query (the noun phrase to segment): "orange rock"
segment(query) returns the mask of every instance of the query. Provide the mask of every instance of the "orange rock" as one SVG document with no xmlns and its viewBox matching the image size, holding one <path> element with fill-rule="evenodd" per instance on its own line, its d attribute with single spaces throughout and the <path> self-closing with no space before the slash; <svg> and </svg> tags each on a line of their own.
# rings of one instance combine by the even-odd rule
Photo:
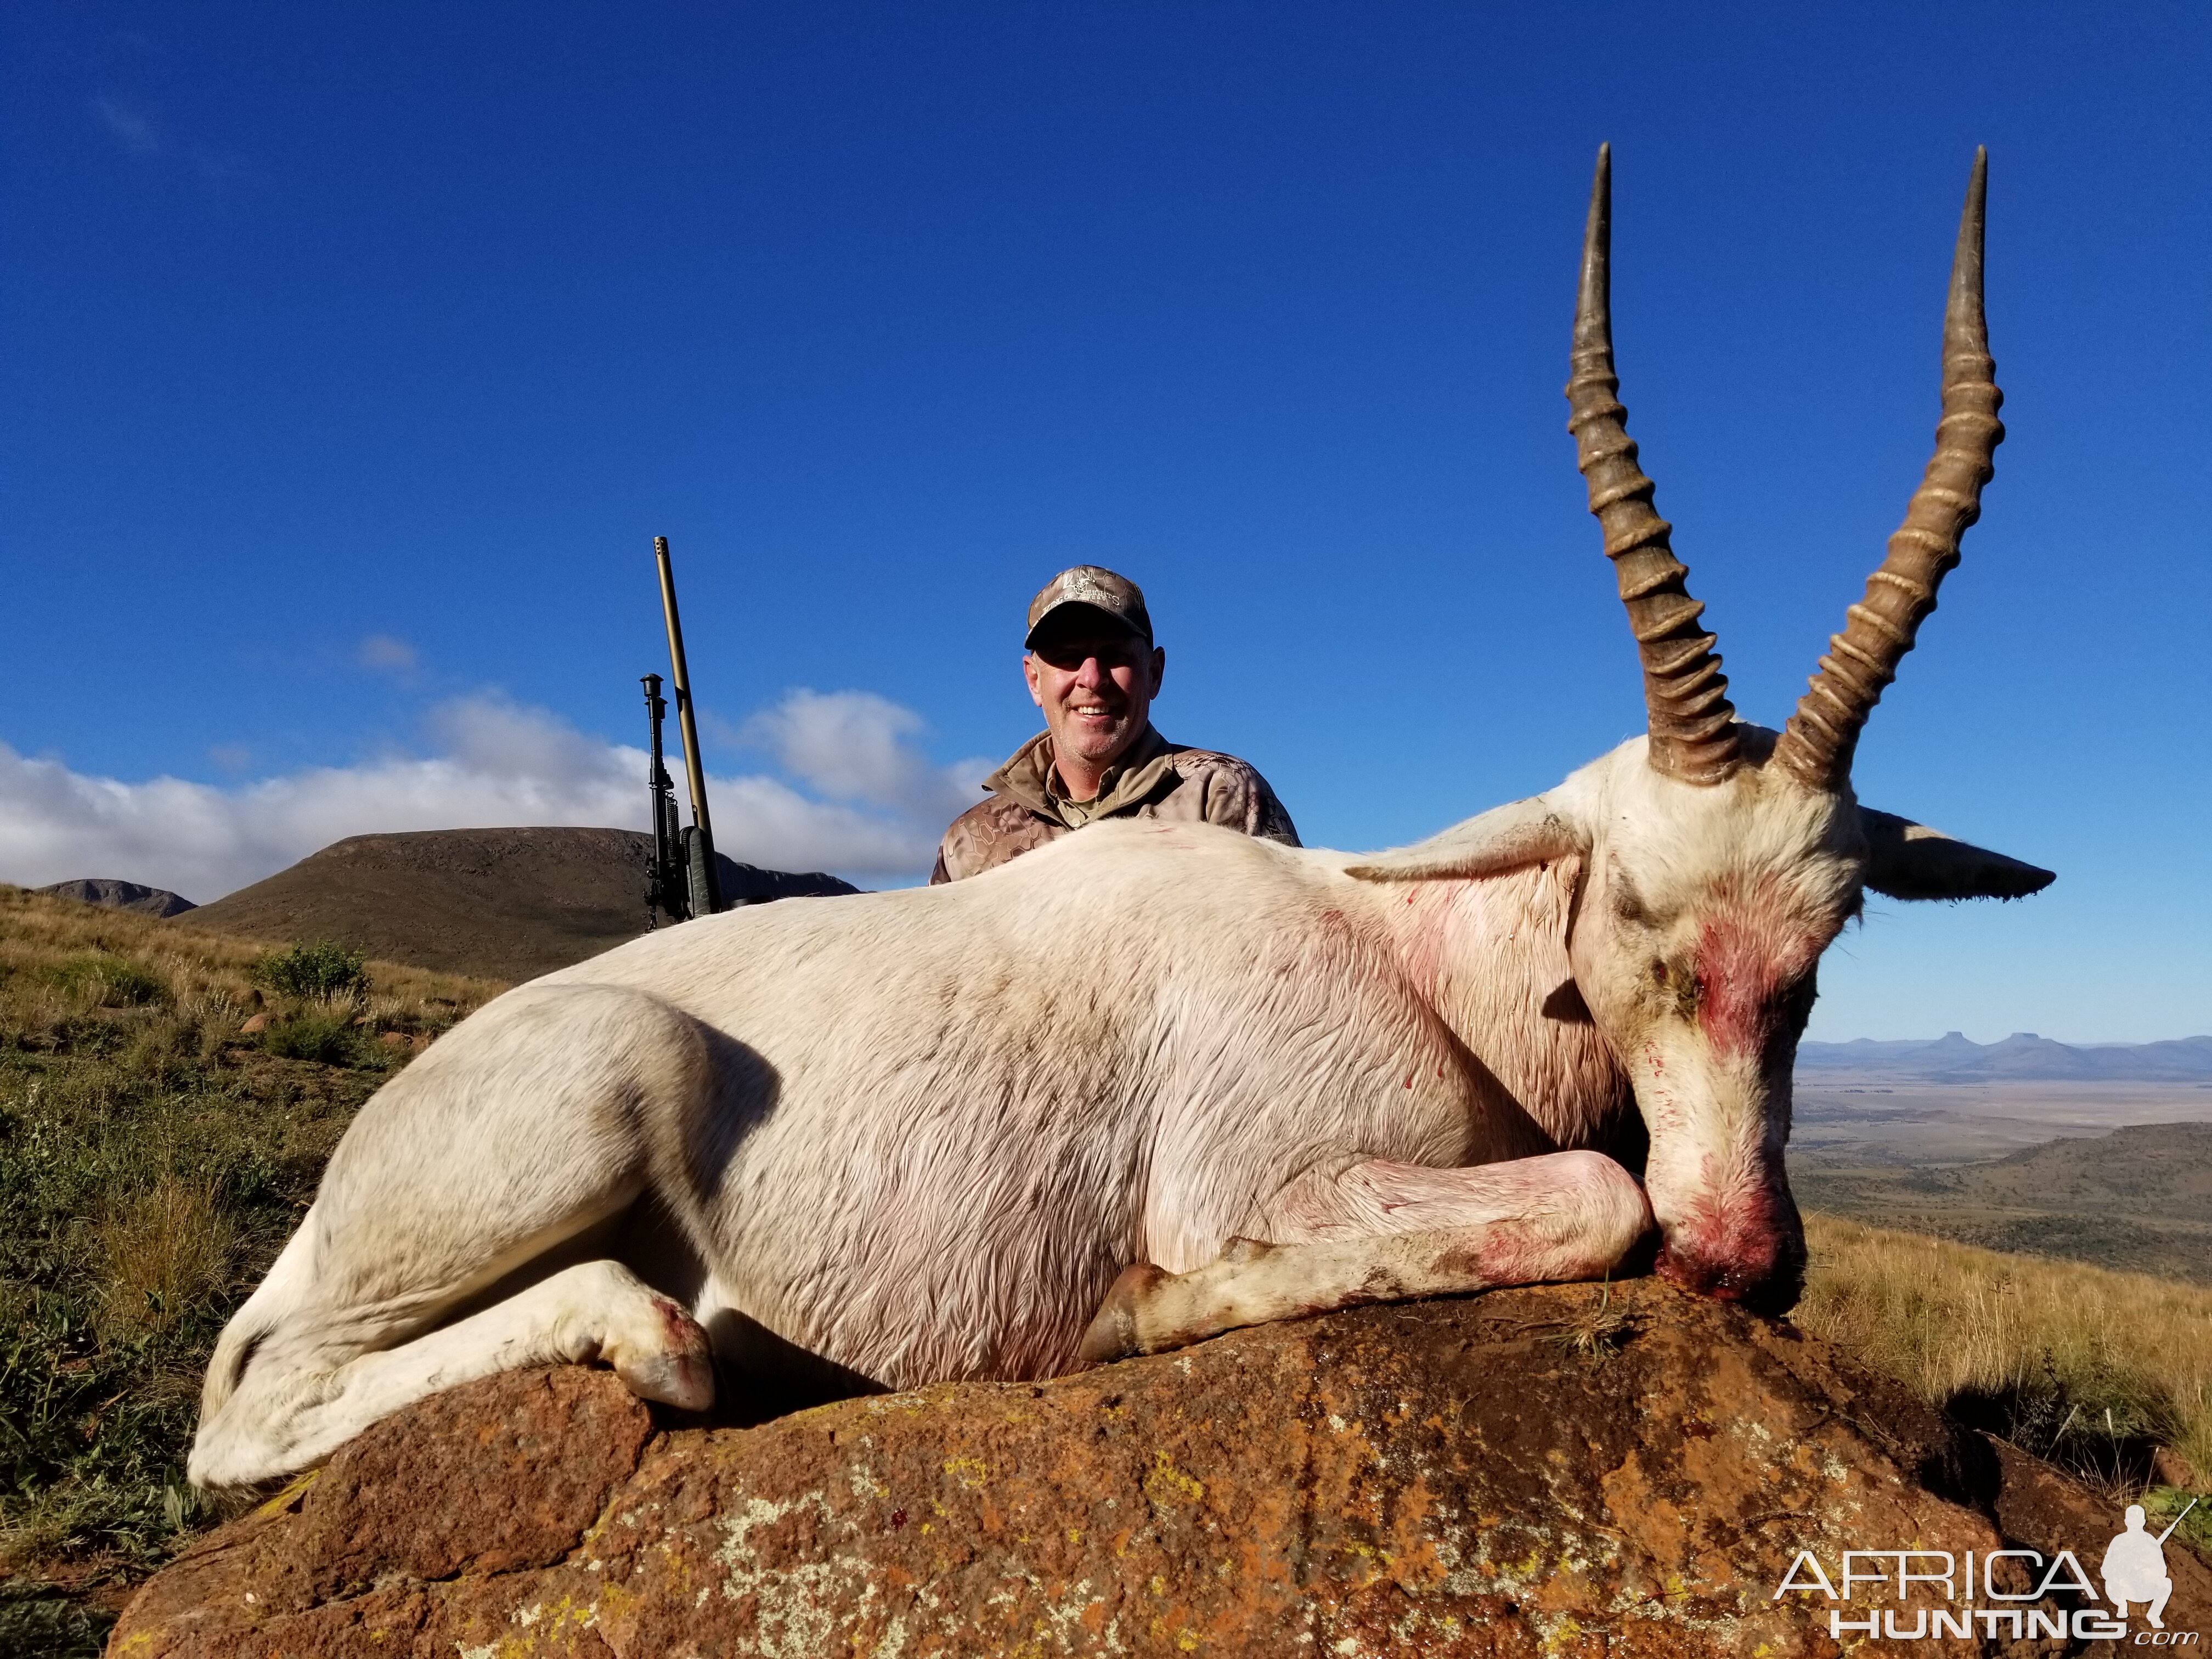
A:
<svg viewBox="0 0 2212 1659">
<path fill-rule="evenodd" d="M 892 1654 L 926 1659 L 991 1655 L 1419 1656 L 1424 1659 L 1835 1655 L 1825 1598 L 1774 1591 L 1802 1547 L 1838 1574 L 1841 1550 L 2070 1549 L 2092 1573 L 2119 1519 L 2112 1506 L 2047 1467 L 1951 1422 L 1795 1328 L 1644 1281 L 1613 1286 L 1604 1328 L 1598 1286 L 1548 1287 L 1347 1313 L 1237 1332 L 1193 1348 L 1038 1384 L 952 1384 L 848 1401 L 747 1427 L 703 1427 L 646 1408 L 606 1372 L 566 1367 L 495 1376 L 420 1403 L 343 1447 L 320 1474 L 196 1544 L 137 1595 L 108 1650 L 138 1659 L 513 1653 L 640 1659 L 680 1654 Z M 2172 1544 L 2169 1629 L 2212 1621 L 2212 1572 Z M 1979 1633 L 1911 1643 L 1914 1655 L 1982 1653 Z M 1846 1616 L 1881 1610 L 1863 1582 Z"/>
</svg>

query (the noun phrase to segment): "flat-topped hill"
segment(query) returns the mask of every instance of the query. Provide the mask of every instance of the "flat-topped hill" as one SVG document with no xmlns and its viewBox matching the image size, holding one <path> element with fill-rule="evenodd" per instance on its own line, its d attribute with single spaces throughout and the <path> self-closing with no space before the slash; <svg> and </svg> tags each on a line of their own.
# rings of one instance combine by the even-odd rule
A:
<svg viewBox="0 0 2212 1659">
<path fill-rule="evenodd" d="M 374 958 L 517 983 L 593 956 L 644 932 L 651 839 L 642 832 L 596 828 L 532 827 L 362 835 L 344 839 L 276 874 L 187 914 L 179 925 L 276 941 L 327 938 L 361 949 Z M 852 893 L 852 884 L 820 872 L 795 874 L 765 870 L 720 858 L 722 891 L 731 902 Z"/>
</svg>

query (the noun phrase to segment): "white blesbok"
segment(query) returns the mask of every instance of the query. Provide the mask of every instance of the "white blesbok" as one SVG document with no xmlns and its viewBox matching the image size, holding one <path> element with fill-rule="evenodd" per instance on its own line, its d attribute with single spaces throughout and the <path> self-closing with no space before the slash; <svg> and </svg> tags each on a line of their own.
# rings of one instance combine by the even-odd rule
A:
<svg viewBox="0 0 2212 1659">
<path fill-rule="evenodd" d="M 1849 775 L 1856 736 L 1954 562 L 2001 433 L 1980 304 L 1984 162 L 1977 157 L 1950 283 L 1937 453 L 1882 563 L 1783 732 L 1739 723 L 1615 402 L 1608 310 L 1609 174 L 1601 152 L 1583 254 L 1569 394 L 1580 460 L 1643 658 L 1649 730 L 1538 797 L 1489 811 L 1414 848 L 1370 856 L 1288 848 L 1207 825 L 1107 822 L 958 884 L 750 908 L 648 936 L 497 998 L 380 1091 L 347 1133 L 297 1233 L 223 1334 L 210 1368 L 191 1476 L 200 1484 L 248 1483 L 305 1466 L 400 1405 L 476 1376 L 546 1359 L 605 1361 L 643 1396 L 700 1408 L 721 1388 L 750 1411 L 843 1390 L 960 1377 L 1027 1378 L 1326 1306 L 1612 1272 L 1657 1227 L 1657 1271 L 1707 1293 L 1786 1307 L 1802 1271 L 1802 1237 L 1784 1171 L 1793 1060 L 1821 954 L 1873 890 L 1904 899 L 2022 896 L 2051 876 L 1856 804 Z"/>
</svg>

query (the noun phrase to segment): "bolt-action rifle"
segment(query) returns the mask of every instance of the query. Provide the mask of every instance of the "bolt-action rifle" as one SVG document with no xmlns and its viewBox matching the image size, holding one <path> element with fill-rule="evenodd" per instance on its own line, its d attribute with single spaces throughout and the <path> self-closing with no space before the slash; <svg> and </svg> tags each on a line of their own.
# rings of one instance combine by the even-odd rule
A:
<svg viewBox="0 0 2212 1659">
<path fill-rule="evenodd" d="M 672 783 L 662 762 L 661 723 L 666 708 L 657 674 L 644 676 L 652 739 L 649 784 L 654 836 L 654 862 L 647 892 L 649 921 L 656 908 L 675 921 L 718 913 L 726 908 L 720 890 L 703 770 L 667 538 L 656 536 L 654 544 L 672 662 L 673 690 L 694 823 L 679 830 Z"/>
</svg>

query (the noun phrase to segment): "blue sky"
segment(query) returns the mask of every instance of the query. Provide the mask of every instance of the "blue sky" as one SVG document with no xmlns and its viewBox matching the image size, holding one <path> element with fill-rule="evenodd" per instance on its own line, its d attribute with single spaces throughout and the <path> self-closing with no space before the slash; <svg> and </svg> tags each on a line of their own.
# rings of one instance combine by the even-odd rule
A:
<svg viewBox="0 0 2212 1659">
<path fill-rule="evenodd" d="M 354 830 L 486 821 L 639 822 L 637 675 L 663 667 L 649 538 L 672 538 L 729 851 L 905 880 L 978 774 L 1034 729 L 1016 663 L 1025 599 L 1057 567 L 1097 560 L 1143 581 L 1171 657 L 1162 729 L 1258 763 L 1315 844 L 1389 845 L 1550 782 L 1638 726 L 1636 665 L 1562 425 L 1573 262 L 1595 147 L 1616 146 L 1615 313 L 1626 403 L 1747 717 L 1778 724 L 1892 530 L 1929 452 L 1948 250 L 1973 145 L 1991 149 L 1989 312 L 2010 431 L 1980 526 L 1860 751 L 1862 796 L 2060 870 L 2056 888 L 2022 905 L 1875 908 L 1830 955 L 1814 1034 L 2134 1040 L 2212 1030 L 2207 617 L 2208 104 L 2212 13 L 2188 6 L 1475 7 L 1201 3 L 299 8 L 18 3 L 0 26 L 0 559 L 7 573 L 0 727 L 0 879 L 134 876 L 206 899 Z"/>
</svg>

